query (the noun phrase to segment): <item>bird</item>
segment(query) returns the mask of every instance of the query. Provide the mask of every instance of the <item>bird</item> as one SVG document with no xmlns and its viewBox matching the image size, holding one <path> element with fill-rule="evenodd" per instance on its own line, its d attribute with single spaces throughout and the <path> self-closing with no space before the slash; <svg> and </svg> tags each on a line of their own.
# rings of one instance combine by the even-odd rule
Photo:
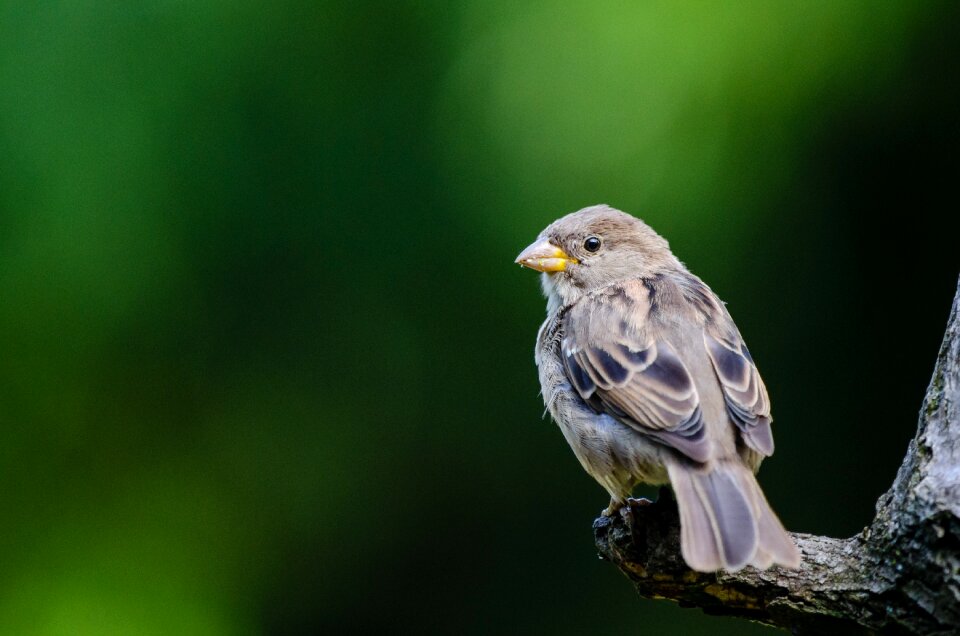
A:
<svg viewBox="0 0 960 636">
<path fill-rule="evenodd" d="M 550 223 L 516 259 L 521 266 L 541 272 L 541 285 L 547 300 L 547 317 L 538 331 L 535 358 L 544 402 L 583 468 L 611 495 L 603 516 L 626 513 L 634 486 L 670 484 L 679 510 L 681 553 L 689 568 L 698 572 L 735 571 L 749 565 L 763 570 L 774 565 L 797 569 L 802 557 L 754 477 L 762 460 L 774 453 L 769 396 L 751 355 L 723 302 L 671 252 L 668 242 L 642 220 L 604 204 L 583 208 Z"/>
</svg>

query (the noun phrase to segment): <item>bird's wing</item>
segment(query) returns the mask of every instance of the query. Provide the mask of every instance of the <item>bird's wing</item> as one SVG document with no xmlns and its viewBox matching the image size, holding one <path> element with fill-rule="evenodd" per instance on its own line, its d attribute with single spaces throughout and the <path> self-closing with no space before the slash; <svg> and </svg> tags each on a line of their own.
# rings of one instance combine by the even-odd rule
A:
<svg viewBox="0 0 960 636">
<path fill-rule="evenodd" d="M 704 430 L 699 396 L 691 374 L 669 342 L 654 337 L 647 323 L 650 306 L 649 292 L 642 282 L 636 281 L 609 287 L 583 298 L 566 315 L 561 350 L 566 374 L 579 395 L 597 411 L 609 414 L 637 431 L 677 450 L 695 461 L 704 462 L 710 458 L 710 445 Z"/>
<path fill-rule="evenodd" d="M 744 443 L 755 451 L 765 456 L 772 455 L 774 448 L 771 426 L 770 404 L 767 391 L 754 362 L 740 334 L 726 310 L 719 306 L 717 312 L 712 312 L 704 331 L 704 344 L 722 389 L 729 416 L 739 430 Z"/>
</svg>

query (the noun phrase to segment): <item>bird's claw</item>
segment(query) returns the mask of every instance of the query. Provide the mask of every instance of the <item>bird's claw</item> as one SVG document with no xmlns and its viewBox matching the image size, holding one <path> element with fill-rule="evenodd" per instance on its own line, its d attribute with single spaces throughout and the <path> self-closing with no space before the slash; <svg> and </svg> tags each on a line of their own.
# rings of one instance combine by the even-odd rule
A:
<svg viewBox="0 0 960 636">
<path fill-rule="evenodd" d="M 632 508 L 637 507 L 643 507 L 652 505 L 652 501 L 646 498 L 634 498 L 630 497 L 623 501 L 611 501 L 610 505 L 601 512 L 601 516 L 606 517 L 611 517 L 619 512 L 621 517 L 628 521 L 632 514 Z"/>
</svg>

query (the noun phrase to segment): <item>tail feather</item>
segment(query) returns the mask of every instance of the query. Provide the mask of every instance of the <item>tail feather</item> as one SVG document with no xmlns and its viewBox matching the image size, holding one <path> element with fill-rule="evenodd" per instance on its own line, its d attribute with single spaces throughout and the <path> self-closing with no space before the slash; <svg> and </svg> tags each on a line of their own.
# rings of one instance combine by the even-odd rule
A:
<svg viewBox="0 0 960 636">
<path fill-rule="evenodd" d="M 668 465 L 669 476 L 677 498 L 681 521 L 681 552 L 688 565 L 694 570 L 709 572 L 721 569 L 736 571 L 749 564 L 762 569 L 776 564 L 794 568 L 799 566 L 800 558 L 798 550 L 769 506 L 752 473 L 736 459 L 717 463 L 706 469 L 678 463 Z"/>
<path fill-rule="evenodd" d="M 795 543 L 769 505 L 764 494 L 751 473 L 748 472 L 752 485 L 755 508 L 758 512 L 759 545 L 758 549 L 768 554 L 772 562 L 789 568 L 795 569 L 799 567 L 801 562 L 801 555 Z M 769 567 L 769 564 L 761 567 Z"/>
<path fill-rule="evenodd" d="M 723 567 L 723 560 L 721 556 L 722 547 L 711 523 L 708 512 L 695 488 L 690 473 L 680 472 L 676 477 L 671 473 L 671 477 L 681 516 L 681 552 L 688 565 L 695 570 L 706 571 L 713 571 Z"/>
</svg>

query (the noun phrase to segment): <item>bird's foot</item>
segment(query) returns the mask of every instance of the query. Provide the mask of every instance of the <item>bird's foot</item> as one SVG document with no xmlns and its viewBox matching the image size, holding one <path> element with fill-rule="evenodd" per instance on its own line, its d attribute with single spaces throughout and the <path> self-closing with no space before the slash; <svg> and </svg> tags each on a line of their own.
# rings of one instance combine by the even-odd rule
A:
<svg viewBox="0 0 960 636">
<path fill-rule="evenodd" d="M 620 510 L 621 516 L 625 521 L 632 525 L 634 518 L 634 509 L 649 506 L 653 504 L 651 500 L 642 497 L 638 498 L 628 497 L 626 500 L 626 505 Z"/>
<path fill-rule="evenodd" d="M 622 511 L 626 505 L 626 501 L 611 499 L 610 504 L 601 513 L 602 516 L 607 517 L 611 517 L 615 515 L 618 511 Z"/>
<path fill-rule="evenodd" d="M 633 507 L 645 507 L 653 504 L 652 501 L 646 498 L 637 498 L 629 497 L 624 500 L 619 500 L 611 499 L 609 506 L 602 511 L 601 515 L 605 517 L 611 517 L 619 512 L 621 517 L 628 521 L 631 516 Z"/>
</svg>

